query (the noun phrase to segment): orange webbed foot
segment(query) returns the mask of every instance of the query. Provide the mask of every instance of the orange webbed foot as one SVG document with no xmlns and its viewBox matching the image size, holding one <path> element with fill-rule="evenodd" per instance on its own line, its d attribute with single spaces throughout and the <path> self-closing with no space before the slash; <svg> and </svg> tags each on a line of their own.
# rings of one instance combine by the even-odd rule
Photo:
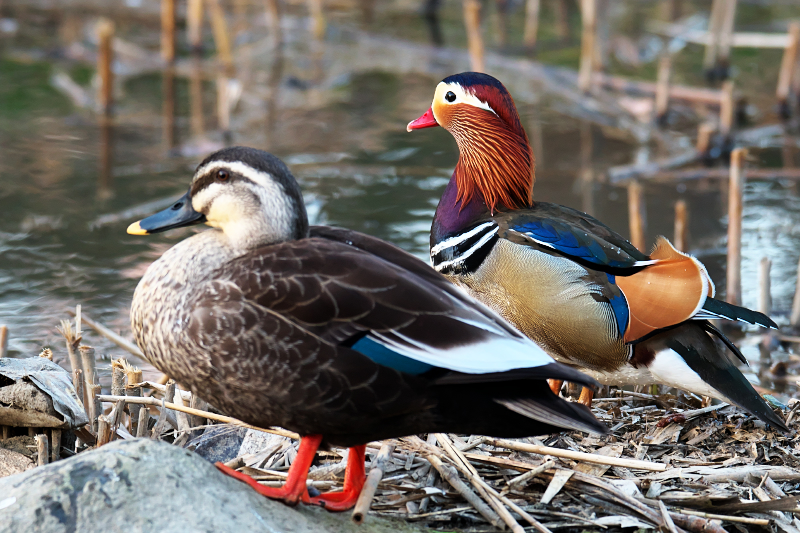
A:
<svg viewBox="0 0 800 533">
<path fill-rule="evenodd" d="M 345 511 L 354 507 L 358 499 L 364 485 L 366 479 L 365 466 L 365 445 L 350 447 L 345 475 L 344 486 L 342 491 L 324 493 L 314 497 L 309 497 L 306 491 L 303 500 L 304 503 L 321 506 L 330 511 Z"/>
</svg>

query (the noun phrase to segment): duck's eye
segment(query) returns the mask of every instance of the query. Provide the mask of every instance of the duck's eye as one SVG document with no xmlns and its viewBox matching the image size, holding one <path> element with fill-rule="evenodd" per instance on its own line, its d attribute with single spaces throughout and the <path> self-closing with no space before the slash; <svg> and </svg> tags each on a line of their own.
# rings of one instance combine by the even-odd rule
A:
<svg viewBox="0 0 800 533">
<path fill-rule="evenodd" d="M 216 175 L 216 179 L 221 182 L 225 182 L 229 180 L 230 176 L 229 172 L 226 170 L 218 170 Z"/>
<path fill-rule="evenodd" d="M 445 100 L 451 103 L 455 101 L 456 97 L 456 96 L 453 91 L 448 91 L 445 96 Z"/>
</svg>

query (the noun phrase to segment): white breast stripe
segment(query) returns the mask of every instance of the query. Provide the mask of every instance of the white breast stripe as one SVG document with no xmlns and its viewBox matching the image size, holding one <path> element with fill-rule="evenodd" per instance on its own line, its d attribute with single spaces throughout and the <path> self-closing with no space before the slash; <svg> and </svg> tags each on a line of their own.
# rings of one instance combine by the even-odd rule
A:
<svg viewBox="0 0 800 533">
<path fill-rule="evenodd" d="M 434 267 L 438 272 L 452 265 L 463 261 L 467 259 L 485 244 L 498 232 L 499 228 L 495 227 L 494 229 L 485 235 L 472 247 L 463 254 L 455 259 L 438 264 Z"/>
<path fill-rule="evenodd" d="M 447 248 L 457 245 L 466 240 L 481 232 L 482 230 L 495 224 L 494 222 L 486 222 L 474 228 L 468 232 L 451 237 L 435 245 L 430 251 L 431 256 L 432 256 Z"/>
</svg>

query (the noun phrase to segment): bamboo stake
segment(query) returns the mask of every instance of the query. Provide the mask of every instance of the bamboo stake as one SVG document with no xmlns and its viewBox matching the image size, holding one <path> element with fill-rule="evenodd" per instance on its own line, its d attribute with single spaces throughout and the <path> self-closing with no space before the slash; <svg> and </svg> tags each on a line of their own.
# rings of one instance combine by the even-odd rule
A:
<svg viewBox="0 0 800 533">
<path fill-rule="evenodd" d="M 111 436 L 111 425 L 108 419 L 105 415 L 101 415 L 98 417 L 97 434 L 97 447 L 102 446 L 110 442 Z"/>
<path fill-rule="evenodd" d="M 49 464 L 50 451 L 49 442 L 48 438 L 46 434 L 39 434 L 35 436 L 35 440 L 37 445 L 38 461 L 38 466 L 44 466 Z"/>
<path fill-rule="evenodd" d="M 166 386 L 166 391 L 164 395 L 164 401 L 162 401 L 159 415 L 155 426 L 151 434 L 151 439 L 158 440 L 163 432 L 167 423 L 167 413 L 166 408 L 167 400 L 172 400 L 175 392 L 175 384 L 174 380 L 169 380 Z"/>
<path fill-rule="evenodd" d="M 202 49 L 202 40 L 203 4 L 203 0 L 187 0 L 187 16 L 186 20 L 187 32 L 187 40 L 193 53 L 200 53 Z"/>
<path fill-rule="evenodd" d="M 790 324 L 792 328 L 797 329 L 800 324 L 800 260 L 798 263 L 796 289 L 793 300 L 792 308 L 790 318 Z"/>
<path fill-rule="evenodd" d="M 161 56 L 163 61 L 168 65 L 173 63 L 175 59 L 176 46 L 175 31 L 176 21 L 175 0 L 161 0 Z"/>
<path fill-rule="evenodd" d="M 169 402 L 163 402 L 157 398 L 145 397 L 120 397 L 108 395 L 101 395 L 97 397 L 102 401 L 107 402 L 115 402 L 123 399 L 128 403 L 137 403 L 143 405 L 162 406 L 177 411 L 218 421 L 277 435 L 288 437 L 299 441 L 300 436 L 296 433 L 280 429 L 272 428 L 262 428 L 251 425 L 234 418 L 188 407 Z"/>
<path fill-rule="evenodd" d="M 666 55 L 660 58 L 657 79 L 657 89 L 655 99 L 655 107 L 656 119 L 659 123 L 663 123 L 667 115 L 669 104 L 669 86 L 672 62 L 670 55 Z"/>
<path fill-rule="evenodd" d="M 791 90 L 791 87 L 798 61 L 798 52 L 800 49 L 800 22 L 792 22 L 789 26 L 789 41 L 783 55 L 776 92 L 776 96 L 782 117 L 788 118 L 790 114 L 789 98 Z"/>
<path fill-rule="evenodd" d="M 120 359 L 112 361 L 112 372 L 111 393 L 112 395 L 121 396 L 125 394 L 125 373 L 123 359 Z"/>
<path fill-rule="evenodd" d="M 729 187 L 728 220 L 727 283 L 726 302 L 736 305 L 741 305 L 741 243 L 743 190 L 745 178 L 743 168 L 743 161 L 747 153 L 746 149 L 740 148 L 734 150 L 731 155 L 731 161 Z"/>
<path fill-rule="evenodd" d="M 626 467 L 632 469 L 652 471 L 664 471 L 668 468 L 666 464 L 638 460 L 604 456 L 600 455 L 530 444 L 521 442 L 489 437 L 482 437 L 482 441 L 486 444 L 507 449 L 532 453 L 598 464 Z"/>
<path fill-rule="evenodd" d="M 208 0 L 209 4 L 212 29 L 218 57 L 226 71 L 232 70 L 233 62 L 229 32 L 225 17 L 225 13 L 220 3 L 220 0 Z"/>
<path fill-rule="evenodd" d="M 10 434 L 10 430 L 9 426 L 3 425 L 2 428 L 2 439 L 4 440 L 9 438 Z"/>
<path fill-rule="evenodd" d="M 685 200 L 681 199 L 675 202 L 674 245 L 677 249 L 684 252 L 688 250 L 688 218 L 687 205 Z"/>
<path fill-rule="evenodd" d="M 310 14 L 312 21 L 312 34 L 315 40 L 322 40 L 325 34 L 326 27 L 326 23 L 323 5 L 323 0 L 308 0 L 308 5 Z"/>
<path fill-rule="evenodd" d="M 102 114 L 107 115 L 111 113 L 113 101 L 113 72 L 112 68 L 113 58 L 113 48 L 112 43 L 115 29 L 113 21 L 103 18 L 98 23 L 96 29 L 98 41 L 97 71 L 99 75 L 100 83 L 98 95 L 99 110 Z"/>
<path fill-rule="evenodd" d="M 229 79 L 225 76 L 219 75 L 216 81 L 217 89 L 217 104 L 218 126 L 225 136 L 230 134 L 230 102 Z"/>
<path fill-rule="evenodd" d="M 60 459 L 60 455 L 62 434 L 61 429 L 53 428 L 51 432 L 52 437 L 51 462 L 55 462 Z"/>
<path fill-rule="evenodd" d="M 357 524 L 362 524 L 369 510 L 379 483 L 384 475 L 385 465 L 386 461 L 391 459 L 395 446 L 384 442 L 376 458 L 375 462 L 368 475 L 351 516 L 352 521 Z"/>
<path fill-rule="evenodd" d="M 142 397 L 142 388 L 136 385 L 141 382 L 143 377 L 142 371 L 129 365 L 126 372 L 127 378 L 127 384 L 125 388 L 125 397 Z M 140 413 L 142 409 L 141 405 L 128 402 L 131 422 L 131 433 L 135 435 L 138 433 L 138 424 Z"/>
<path fill-rule="evenodd" d="M 629 211 L 630 241 L 638 250 L 645 251 L 645 235 L 646 219 L 645 204 L 643 198 L 643 189 L 641 184 L 636 180 L 632 180 L 628 186 L 628 205 Z"/>
<path fill-rule="evenodd" d="M 198 396 L 196 394 L 192 393 L 190 401 L 190 408 L 200 411 L 208 411 L 208 403 L 203 400 Z M 207 424 L 207 420 L 201 416 L 191 415 L 190 422 L 191 426 L 194 427 L 203 426 Z"/>
<path fill-rule="evenodd" d="M 76 395 L 81 402 L 88 415 L 88 401 L 85 390 L 84 383 L 83 370 L 79 368 L 73 372 L 72 381 L 74 387 L 76 391 Z"/>
<path fill-rule="evenodd" d="M 463 0 L 463 9 L 468 41 L 468 45 L 472 71 L 477 72 L 484 72 L 485 68 L 484 61 L 484 46 L 480 28 L 481 8 L 481 4 L 479 0 Z"/>
<path fill-rule="evenodd" d="M 764 256 L 759 263 L 759 300 L 758 311 L 766 315 L 770 315 L 772 307 L 771 288 L 770 272 L 771 268 L 771 260 Z"/>
<path fill-rule="evenodd" d="M 8 343 L 8 327 L 3 324 L 0 328 L 0 358 L 6 357 L 7 353 Z"/>
<path fill-rule="evenodd" d="M 722 96 L 720 104 L 720 132 L 724 139 L 730 138 L 733 125 L 735 112 L 734 89 L 734 85 L 732 81 L 728 80 L 722 84 Z"/>
<path fill-rule="evenodd" d="M 596 0 L 581 0 L 582 34 L 580 63 L 578 77 L 578 89 L 585 93 L 591 90 L 592 75 L 594 70 L 594 64 L 597 26 Z"/>
<path fill-rule="evenodd" d="M 537 40 L 539 23 L 540 4 L 540 0 L 527 0 L 526 5 L 526 17 L 523 40 L 525 47 L 531 49 L 535 48 Z"/>
<path fill-rule="evenodd" d="M 175 130 L 175 74 L 172 67 L 167 67 L 162 73 L 162 140 L 164 147 L 164 151 L 168 153 L 173 149 L 176 143 Z"/>
</svg>

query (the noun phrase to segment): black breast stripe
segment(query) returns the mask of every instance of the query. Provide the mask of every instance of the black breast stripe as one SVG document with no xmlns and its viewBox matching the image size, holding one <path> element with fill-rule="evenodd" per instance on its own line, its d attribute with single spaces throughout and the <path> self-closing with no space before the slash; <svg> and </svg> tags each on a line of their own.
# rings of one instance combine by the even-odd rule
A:
<svg viewBox="0 0 800 533">
<path fill-rule="evenodd" d="M 432 264 L 437 271 L 443 274 L 467 274 L 477 270 L 494 246 L 498 239 L 497 235 L 498 227 L 494 222 L 486 222 L 460 234 L 446 239 L 432 247 L 431 252 Z"/>
</svg>

